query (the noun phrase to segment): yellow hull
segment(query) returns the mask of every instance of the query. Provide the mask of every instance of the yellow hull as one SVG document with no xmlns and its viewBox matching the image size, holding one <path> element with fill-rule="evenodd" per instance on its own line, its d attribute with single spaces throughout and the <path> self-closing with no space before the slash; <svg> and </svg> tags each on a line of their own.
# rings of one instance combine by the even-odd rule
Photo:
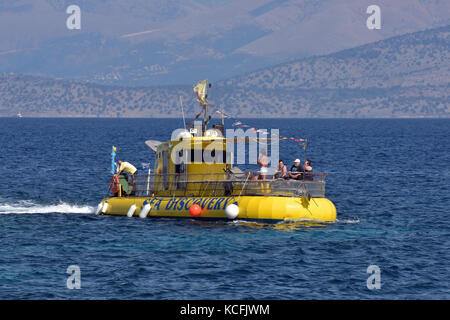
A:
<svg viewBox="0 0 450 320">
<path fill-rule="evenodd" d="M 336 209 L 333 203 L 329 200 L 325 198 L 313 198 L 309 199 L 305 198 L 266 196 L 241 196 L 238 201 L 238 197 L 112 197 L 104 199 L 99 207 L 102 207 L 99 213 L 110 215 L 127 215 L 130 209 L 133 205 L 137 206 L 132 216 L 139 216 L 145 205 L 150 204 L 151 209 L 148 213 L 147 217 L 187 217 L 192 218 L 189 212 L 189 207 L 195 203 L 202 207 L 202 213 L 197 219 L 227 219 L 225 212 L 225 207 L 230 204 L 234 203 L 238 205 L 239 209 L 239 213 L 237 219 L 256 220 L 278 221 L 295 220 L 310 220 L 332 222 L 336 221 Z"/>
</svg>

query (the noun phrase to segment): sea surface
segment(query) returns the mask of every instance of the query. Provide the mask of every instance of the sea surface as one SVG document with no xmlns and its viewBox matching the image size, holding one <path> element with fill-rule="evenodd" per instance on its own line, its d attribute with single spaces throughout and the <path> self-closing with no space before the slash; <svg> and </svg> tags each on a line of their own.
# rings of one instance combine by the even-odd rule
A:
<svg viewBox="0 0 450 320">
<path fill-rule="evenodd" d="M 345 119 L 287 119 L 267 120 L 245 119 L 241 121 L 257 128 L 279 129 L 282 136 L 308 139 L 307 157 L 311 159 L 314 171 L 327 173 L 327 196 L 337 207 L 338 221 L 327 224 L 300 222 L 266 224 L 244 221 L 203 222 L 191 219 L 145 219 L 94 215 L 95 207 L 108 192 L 111 145 L 118 147 L 118 158 L 128 161 L 141 168 L 142 163 L 154 163 L 154 154 L 143 144 L 147 139 L 166 140 L 174 129 L 182 127 L 182 120 L 174 119 L 4 119 L 0 120 L 0 164 L 1 168 L 0 209 L 0 299 L 450 299 L 450 119 L 355 120 Z M 294 141 L 280 141 L 280 156 L 289 166 L 295 158 L 304 158 L 303 148 Z M 79 266 L 81 289 L 68 289 L 68 266 Z M 368 287 L 368 266 L 379 266 L 380 288 Z"/>
</svg>

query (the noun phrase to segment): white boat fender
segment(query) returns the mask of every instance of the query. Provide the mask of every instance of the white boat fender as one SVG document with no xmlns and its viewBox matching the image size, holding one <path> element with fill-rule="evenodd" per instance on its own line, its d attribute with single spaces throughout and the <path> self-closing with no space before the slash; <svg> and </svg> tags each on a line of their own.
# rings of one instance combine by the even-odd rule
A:
<svg viewBox="0 0 450 320">
<path fill-rule="evenodd" d="M 103 206 L 103 204 L 101 203 L 99 203 L 95 212 L 96 215 L 99 215 Z"/>
<path fill-rule="evenodd" d="M 108 203 L 109 202 L 105 201 L 102 207 L 101 211 L 104 215 L 107 211 L 108 207 Z"/>
<path fill-rule="evenodd" d="M 150 204 L 146 204 L 143 208 L 139 214 L 139 217 L 143 219 L 146 218 L 151 208 L 151 205 Z"/>
<path fill-rule="evenodd" d="M 229 204 L 225 209 L 225 213 L 227 217 L 227 218 L 231 219 L 231 220 L 236 218 L 239 214 L 239 207 L 235 204 Z"/>
<path fill-rule="evenodd" d="M 131 206 L 130 207 L 127 213 L 127 217 L 131 218 L 132 217 L 136 210 L 136 204 L 134 204 Z"/>
</svg>

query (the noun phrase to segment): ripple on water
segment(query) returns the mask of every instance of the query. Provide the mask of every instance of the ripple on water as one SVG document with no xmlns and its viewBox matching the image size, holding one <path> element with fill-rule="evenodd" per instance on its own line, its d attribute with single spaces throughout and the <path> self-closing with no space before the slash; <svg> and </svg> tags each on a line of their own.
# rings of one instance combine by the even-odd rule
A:
<svg viewBox="0 0 450 320">
<path fill-rule="evenodd" d="M 291 221 L 269 224 L 241 220 L 204 222 L 190 219 L 131 219 L 93 215 L 95 207 L 107 190 L 111 144 L 118 146 L 120 157 L 136 164 L 154 162 L 154 154 L 147 151 L 141 143 L 151 137 L 162 140 L 170 134 L 174 120 L 113 119 L 107 120 L 83 119 L 25 119 L 19 123 L 0 118 L 2 178 L 9 183 L 0 196 L 0 227 L 4 245 L 0 247 L 0 299 L 322 299 L 450 299 L 449 265 L 450 255 L 450 201 L 448 179 L 450 120 L 307 120 L 298 125 L 298 120 L 247 120 L 250 125 L 269 128 L 278 127 L 283 135 L 305 137 L 309 140 L 308 157 L 312 159 L 315 171 L 328 171 L 327 195 L 336 205 L 338 217 L 334 224 L 311 221 Z M 81 272 L 82 290 L 68 290 L 66 286 L 68 265 L 79 265 Z M 381 268 L 382 289 L 371 291 L 366 286 L 368 265 L 377 265 Z M 280 144 L 280 157 L 288 162 L 302 155 L 287 142 Z M 110 132 L 118 126 L 127 127 L 126 133 L 111 138 Z M 432 166 L 417 167 L 433 158 Z"/>
</svg>

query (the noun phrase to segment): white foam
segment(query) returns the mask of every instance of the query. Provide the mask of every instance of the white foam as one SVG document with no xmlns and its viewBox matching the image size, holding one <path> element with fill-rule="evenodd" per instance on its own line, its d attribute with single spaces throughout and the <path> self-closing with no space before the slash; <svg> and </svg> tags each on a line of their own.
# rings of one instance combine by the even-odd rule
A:
<svg viewBox="0 0 450 320">
<path fill-rule="evenodd" d="M 37 204 L 32 201 L 28 200 L 23 200 L 16 203 L 0 203 L 0 214 L 29 214 L 62 213 L 71 213 L 86 214 L 90 214 L 95 212 L 95 208 L 91 206 L 85 206 L 73 205 L 63 202 L 56 204 L 51 204 L 47 205 Z"/>
<path fill-rule="evenodd" d="M 336 223 L 359 223 L 360 221 L 360 219 L 359 218 L 355 218 L 353 219 L 346 219 L 342 220 L 336 219 Z"/>
</svg>

